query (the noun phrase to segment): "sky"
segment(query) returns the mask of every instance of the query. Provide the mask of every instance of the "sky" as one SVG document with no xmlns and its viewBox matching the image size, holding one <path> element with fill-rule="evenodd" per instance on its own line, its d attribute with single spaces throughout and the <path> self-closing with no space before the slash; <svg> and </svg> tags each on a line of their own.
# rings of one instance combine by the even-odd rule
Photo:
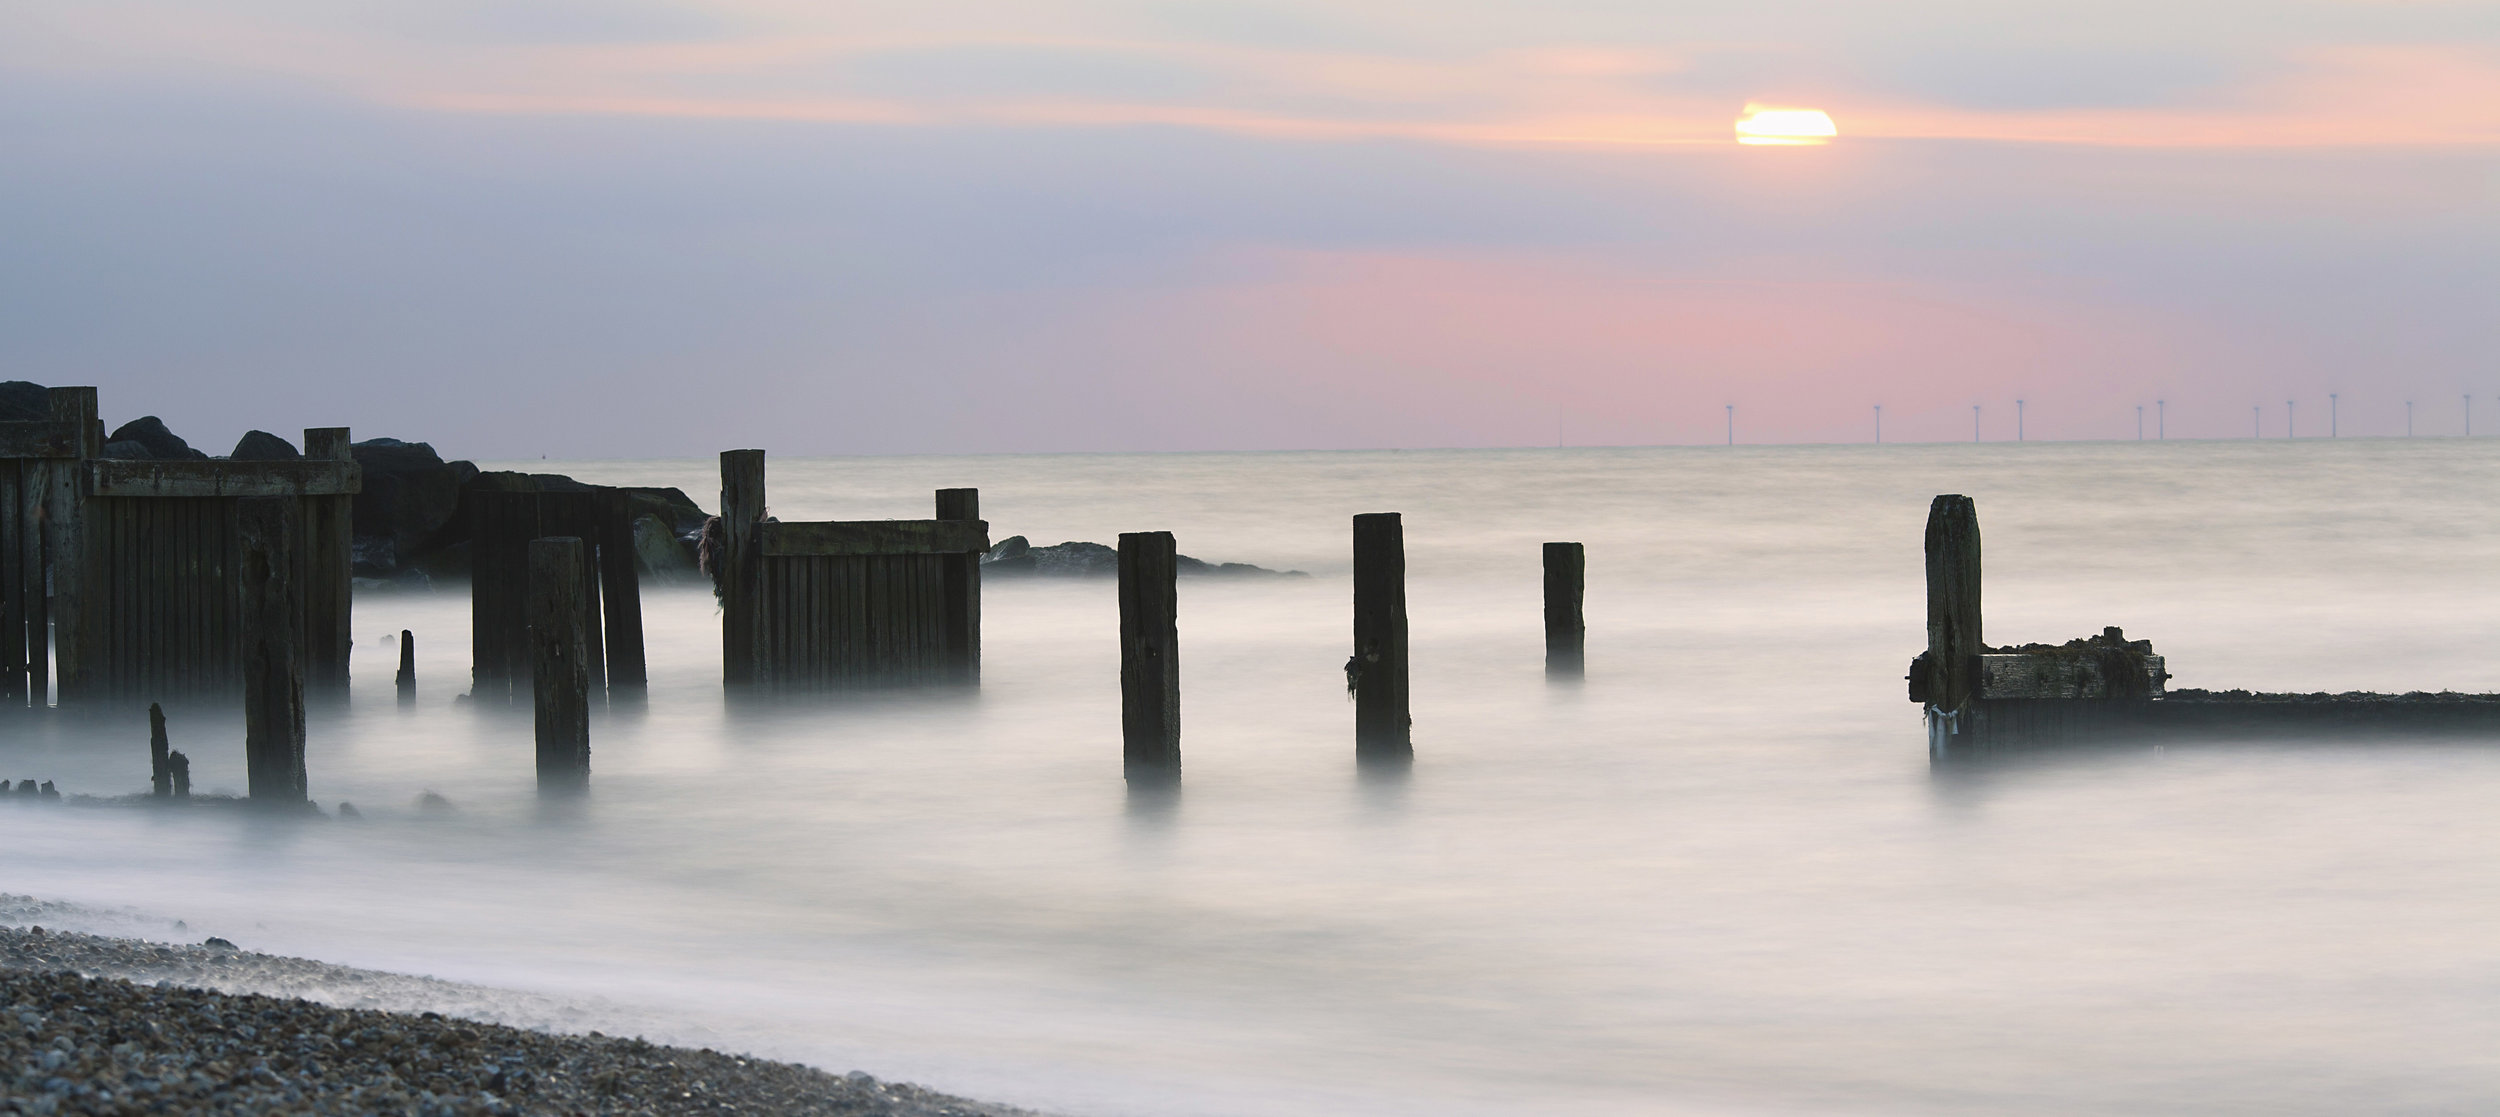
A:
<svg viewBox="0 0 2500 1117">
<path fill-rule="evenodd" d="M 345 425 L 474 458 L 686 456 L 751 445 L 787 455 L 1720 443 L 1797 442 L 1867 441 L 1947 440 L 2033 438 L 2134 438 L 2138 408 L 2175 438 L 2328 433 L 2375 434 L 2459 434 L 2471 394 L 2500 434 L 2500 4 L 2433 0 L 1702 2 L 1672 0 L 884 3 L 621 0 L 15 0 L 0 7 L 0 378 L 99 385 L 108 422 L 153 413 L 214 454 L 247 429 Z M 1735 121 L 1760 106 L 1822 109 L 1839 134 L 1823 145 L 1739 145 Z"/>
</svg>

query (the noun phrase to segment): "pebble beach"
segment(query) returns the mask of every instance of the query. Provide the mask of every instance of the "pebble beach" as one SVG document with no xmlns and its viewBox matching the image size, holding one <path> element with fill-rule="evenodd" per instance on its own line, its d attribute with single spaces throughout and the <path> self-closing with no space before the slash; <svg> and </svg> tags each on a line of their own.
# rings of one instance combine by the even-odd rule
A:
<svg viewBox="0 0 2500 1117">
<path fill-rule="evenodd" d="M 598 1034 L 559 1035 L 448 1016 L 339 1007 L 297 997 L 220 991 L 220 987 L 336 989 L 403 987 L 416 979 L 240 950 L 220 940 L 181 945 L 30 928 L 0 928 L 0 1114 L 383 1114 L 427 1117 L 480 1114 L 836 1114 L 881 1117 L 1036 1117 L 1026 1111 L 969 1101 L 855 1072 L 837 1075 L 807 1067 Z"/>
</svg>

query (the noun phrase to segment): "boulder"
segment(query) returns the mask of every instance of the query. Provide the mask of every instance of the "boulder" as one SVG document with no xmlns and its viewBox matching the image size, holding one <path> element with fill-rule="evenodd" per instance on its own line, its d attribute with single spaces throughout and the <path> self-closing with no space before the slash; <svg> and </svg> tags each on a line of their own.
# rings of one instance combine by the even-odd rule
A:
<svg viewBox="0 0 2500 1117">
<path fill-rule="evenodd" d="M 229 456 L 232 461 L 295 461 L 303 459 L 301 453 L 285 438 L 260 430 L 250 430 L 241 438 Z"/>
<path fill-rule="evenodd" d="M 475 465 L 465 461 L 445 462 L 429 444 L 377 438 L 351 444 L 351 452 L 363 471 L 362 489 L 353 502 L 354 529 L 360 559 L 374 559 L 374 565 L 360 564 L 360 574 L 387 576 L 418 553 L 443 544 L 453 533 L 463 484 L 479 475 Z"/>
<path fill-rule="evenodd" d="M 0 422 L 15 421 L 47 421 L 51 418 L 48 389 L 44 386 L 24 381 L 0 381 Z"/>
<path fill-rule="evenodd" d="M 205 453 L 194 449 L 168 429 L 158 417 L 150 415 L 130 421 L 115 429 L 107 439 L 108 443 L 135 442 L 145 447 L 149 457 L 158 460 L 203 460 L 208 457 Z"/>
<path fill-rule="evenodd" d="M 135 441 L 122 440 L 106 442 L 98 454 L 102 458 L 122 460 L 152 460 L 155 456 L 146 445 Z"/>
<path fill-rule="evenodd" d="M 655 584 L 669 584 L 692 580 L 698 576 L 691 547 L 658 515 L 646 513 L 633 519 L 633 541 L 640 573 Z"/>
<path fill-rule="evenodd" d="M 1097 543 L 1072 541 L 1048 547 L 1033 548 L 1025 537 L 1019 535 L 1000 540 L 980 559 L 984 576 L 1046 576 L 1079 577 L 1116 576 L 1118 571 L 1117 549 Z M 1302 571 L 1276 571 L 1244 563 L 1211 564 L 1185 555 L 1175 555 L 1176 574 L 1184 576 L 1263 576 L 1308 577 Z"/>
<path fill-rule="evenodd" d="M 1036 563 L 1031 554 L 1031 547 L 1026 537 L 1017 535 L 998 541 L 980 560 L 980 566 L 985 575 L 998 576 L 1028 575 L 1036 571 Z"/>
</svg>

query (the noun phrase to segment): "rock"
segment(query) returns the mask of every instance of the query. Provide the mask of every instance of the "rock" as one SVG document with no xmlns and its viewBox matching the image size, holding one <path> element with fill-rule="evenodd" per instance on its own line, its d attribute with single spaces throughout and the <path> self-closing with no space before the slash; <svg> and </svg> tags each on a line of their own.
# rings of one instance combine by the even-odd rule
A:
<svg viewBox="0 0 2500 1117">
<path fill-rule="evenodd" d="M 1036 563 L 1032 557 L 1029 541 L 1023 536 L 1017 535 L 998 541 L 979 561 L 985 575 L 1011 575 L 1030 574 L 1035 571 Z"/>
<path fill-rule="evenodd" d="M 23 381 L 0 381 L 0 422 L 17 421 L 47 422 L 51 417 L 48 390 L 45 386 Z"/>
<path fill-rule="evenodd" d="M 238 949 L 232 942 L 221 937 L 211 936 L 206 939 L 202 945 L 213 949 L 232 950 Z"/>
<path fill-rule="evenodd" d="M 303 458 L 295 446 L 282 437 L 260 430 L 250 430 L 241 438 L 229 456 L 232 461 L 297 461 Z"/>
<path fill-rule="evenodd" d="M 999 541 L 980 559 L 984 576 L 1067 576 L 1082 577 L 1117 576 L 1117 549 L 1097 543 L 1072 541 L 1048 547 L 1034 548 L 1024 536 L 1018 535 Z M 1188 576 L 1257 576 L 1308 577 L 1301 571 L 1276 571 L 1244 563 L 1212 564 L 1183 555 L 1176 555 L 1176 574 Z"/>
<path fill-rule="evenodd" d="M 660 585 L 690 580 L 698 576 L 690 549 L 659 516 L 645 512 L 633 520 L 633 542 L 641 574 Z"/>
<path fill-rule="evenodd" d="M 52 781 L 46 780 L 41 783 L 39 790 L 40 796 L 45 799 L 59 799 L 61 795 Z"/>
<path fill-rule="evenodd" d="M 102 447 L 99 456 L 106 459 L 127 460 L 153 460 L 154 456 L 144 444 L 134 441 L 125 440 L 121 441 L 109 441 Z"/>
<path fill-rule="evenodd" d="M 452 805 L 448 799 L 430 790 L 424 790 L 418 797 L 415 805 L 420 812 L 431 813 L 446 813 L 452 810 Z"/>
<path fill-rule="evenodd" d="M 108 443 L 135 442 L 145 447 L 149 457 L 158 460 L 205 460 L 208 455 L 190 447 L 185 441 L 171 432 L 157 416 L 149 415 L 130 421 L 115 429 L 107 439 Z"/>
<path fill-rule="evenodd" d="M 349 802 L 342 800 L 337 806 L 337 814 L 342 819 L 361 819 L 361 812 Z"/>
<path fill-rule="evenodd" d="M 462 486 L 479 474 L 474 464 L 464 461 L 445 462 L 430 445 L 377 437 L 352 444 L 351 452 L 363 471 L 362 490 L 353 500 L 353 519 L 358 573 L 371 577 L 393 576 L 416 554 L 448 542 L 455 529 Z"/>
</svg>

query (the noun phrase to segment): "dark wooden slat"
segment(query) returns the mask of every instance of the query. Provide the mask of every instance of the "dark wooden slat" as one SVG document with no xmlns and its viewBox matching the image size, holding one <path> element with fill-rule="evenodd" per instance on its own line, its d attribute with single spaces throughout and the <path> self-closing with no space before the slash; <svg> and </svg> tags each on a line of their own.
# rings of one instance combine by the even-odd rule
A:
<svg viewBox="0 0 2500 1117">
<path fill-rule="evenodd" d="M 2087 699 L 2142 698 L 2164 694 L 2164 657 L 2043 652 L 1981 654 L 1977 659 L 1977 697 L 1983 699 Z M 2142 683 L 2113 689 L 2109 671 L 2114 661 L 2123 662 L 2144 676 Z"/>
<path fill-rule="evenodd" d="M 756 683 L 759 665 L 761 549 L 757 531 L 765 514 L 765 453 L 760 450 L 734 450 L 721 453 L 722 490 L 723 554 L 718 556 L 723 620 L 723 684 L 734 689 Z"/>
<path fill-rule="evenodd" d="M 27 658 L 28 628 L 25 611 L 25 591 L 28 573 L 23 558 L 21 511 L 21 463 L 11 460 L 0 460 L 0 707 L 14 710 L 27 704 Z"/>
<path fill-rule="evenodd" d="M 1357 757 L 1362 761 L 1402 762 L 1411 758 L 1408 668 L 1408 630 L 1405 601 L 1402 520 L 1399 513 L 1372 513 L 1353 517 L 1354 651 L 1347 669 L 1356 704 Z"/>
<path fill-rule="evenodd" d="M 77 459 L 80 455 L 80 428 L 76 423 L 53 421 L 0 421 L 0 459 Z"/>
<path fill-rule="evenodd" d="M 1175 539 L 1170 532 L 1122 533 L 1118 541 L 1123 755 L 1127 778 L 1166 781 L 1178 778 L 1181 764 Z"/>
<path fill-rule="evenodd" d="M 88 496 L 138 498 L 353 495 L 361 490 L 361 470 L 353 461 L 144 461 L 101 459 L 86 462 Z"/>
<path fill-rule="evenodd" d="M 298 502 L 285 496 L 239 500 L 237 513 L 243 562 L 240 578 L 243 596 L 243 656 L 247 762 L 251 799 L 276 803 L 301 803 L 307 794 L 304 758 L 303 654 L 298 639 L 301 630 L 296 587 L 291 584 L 294 564 L 287 550 L 297 535 Z"/>
<path fill-rule="evenodd" d="M 1585 564 L 1584 547 L 1579 542 L 1548 542 L 1543 545 L 1544 603 L 1547 675 L 1552 678 L 1573 679 L 1584 674 L 1585 626 L 1583 609 Z"/>
<path fill-rule="evenodd" d="M 608 493 L 602 503 L 602 531 L 599 537 L 601 594 L 605 620 L 607 684 L 612 696 L 619 691 L 640 693 L 647 690 L 648 672 L 644 627 L 628 506 L 623 493 Z"/>
<path fill-rule="evenodd" d="M 977 554 L 989 550 L 987 525 L 984 521 L 896 520 L 892 521 L 770 522 L 759 525 L 764 554 L 773 556 L 796 555 L 871 555 L 928 553 L 951 554 Z"/>
<path fill-rule="evenodd" d="M 52 582 L 48 608 L 52 625 L 52 664 L 60 699 L 65 705 L 85 697 L 90 688 L 89 648 L 96 643 L 95 621 L 88 606 L 88 581 L 95 563 L 90 545 L 91 529 L 85 518 L 81 462 L 51 462 L 46 470 L 46 543 Z M 102 442 L 95 387 L 76 386 L 50 388 L 47 400 L 53 422 L 68 423 L 84 433 L 83 458 L 100 454 Z"/>
<path fill-rule="evenodd" d="M 542 793 L 580 790 L 587 783 L 590 753 L 588 707 L 592 682 L 589 670 L 587 620 L 592 607 L 586 598 L 584 543 L 576 537 L 539 538 L 528 543 L 529 580 L 527 619 L 534 661 L 532 670 L 537 772 Z"/>
</svg>

